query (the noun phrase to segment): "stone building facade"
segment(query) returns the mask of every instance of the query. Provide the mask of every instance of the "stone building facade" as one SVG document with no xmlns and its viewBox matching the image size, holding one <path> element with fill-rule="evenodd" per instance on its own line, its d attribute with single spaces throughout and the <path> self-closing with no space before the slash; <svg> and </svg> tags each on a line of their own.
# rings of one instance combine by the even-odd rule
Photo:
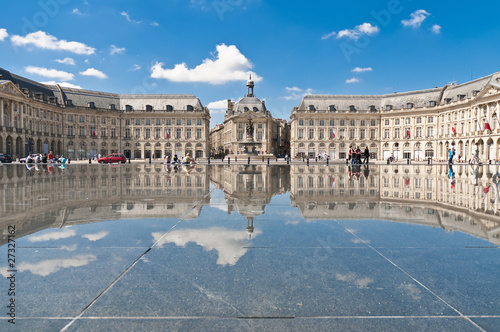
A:
<svg viewBox="0 0 500 332">
<path fill-rule="evenodd" d="M 131 159 L 158 158 L 170 153 L 182 156 L 188 153 L 196 157 L 207 157 L 209 153 L 209 134 L 210 116 L 209 112 L 194 95 L 140 95 L 107 93 L 62 87 L 58 85 L 44 85 L 10 73 L 0 68 L 0 117 L 1 121 L 0 142 L 0 152 L 12 154 L 16 159 L 31 153 L 46 153 L 50 151 L 71 158 L 85 159 L 99 154 L 105 155 L 119 151 Z"/>
<path fill-rule="evenodd" d="M 499 160 L 500 134 L 498 115 L 500 99 L 500 72 L 460 85 L 454 84 L 432 89 L 386 95 L 361 96 L 351 95 L 309 95 L 304 97 L 299 105 L 292 110 L 290 147 L 292 156 L 314 156 L 320 153 L 326 153 L 333 159 L 345 159 L 350 146 L 369 147 L 372 159 L 385 160 L 391 155 L 398 159 L 424 160 L 430 158 L 443 161 L 447 159 L 447 151 L 454 143 L 458 154 L 462 159 L 470 159 L 473 144 L 478 144 L 481 160 Z M 487 122 L 491 130 L 487 130 Z"/>
<path fill-rule="evenodd" d="M 273 118 L 270 112 L 266 107 L 264 102 L 254 96 L 254 82 L 250 79 L 247 83 L 247 93 L 245 97 L 236 102 L 228 101 L 228 106 L 225 114 L 222 132 L 222 144 L 225 155 L 236 156 L 244 154 L 246 155 L 249 147 L 245 144 L 252 142 L 254 143 L 251 148 L 256 156 L 268 156 L 278 153 L 279 131 L 280 122 Z M 248 134 L 247 127 L 250 122 L 253 127 L 251 134 Z"/>
</svg>

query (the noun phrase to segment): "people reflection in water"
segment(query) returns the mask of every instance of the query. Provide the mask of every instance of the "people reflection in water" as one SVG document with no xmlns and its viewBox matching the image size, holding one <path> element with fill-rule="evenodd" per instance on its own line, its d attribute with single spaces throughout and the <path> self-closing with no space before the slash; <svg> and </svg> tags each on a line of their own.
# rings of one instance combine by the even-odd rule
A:
<svg viewBox="0 0 500 332">
<path fill-rule="evenodd" d="M 450 183 L 451 189 L 454 189 L 455 185 L 455 173 L 453 169 L 453 163 L 451 162 L 448 163 L 449 168 L 448 177 L 450 179 Z"/>
<path fill-rule="evenodd" d="M 351 166 L 350 164 L 348 167 L 348 178 L 351 179 L 359 180 L 361 173 L 361 168 L 360 164 L 354 164 Z"/>
</svg>

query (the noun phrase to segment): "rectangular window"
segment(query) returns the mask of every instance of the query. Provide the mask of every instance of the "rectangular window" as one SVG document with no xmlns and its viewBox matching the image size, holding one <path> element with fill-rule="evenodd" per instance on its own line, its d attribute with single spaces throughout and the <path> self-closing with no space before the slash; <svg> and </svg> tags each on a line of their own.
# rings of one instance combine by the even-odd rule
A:
<svg viewBox="0 0 500 332">
<path fill-rule="evenodd" d="M 311 126 L 314 126 L 314 120 L 311 119 L 309 122 L 310 127 Z"/>
<path fill-rule="evenodd" d="M 238 131 L 238 139 L 239 141 L 243 140 L 243 131 Z"/>
<path fill-rule="evenodd" d="M 202 120 L 201 119 L 197 119 L 197 124 L 195 125 L 200 126 L 202 125 Z"/>
<path fill-rule="evenodd" d="M 262 141 L 263 133 L 262 131 L 258 131 L 257 135 L 257 139 L 258 141 Z"/>
<path fill-rule="evenodd" d="M 304 131 L 303 129 L 299 129 L 298 132 L 298 137 L 299 139 L 303 139 L 304 137 Z"/>
<path fill-rule="evenodd" d="M 181 128 L 177 128 L 176 131 L 176 138 L 179 138 L 180 139 L 182 135 L 182 130 Z"/>
<path fill-rule="evenodd" d="M 151 125 L 151 123 L 150 119 L 148 119 L 147 118 L 146 123 L 147 126 Z"/>
<path fill-rule="evenodd" d="M 189 139 L 191 138 L 191 128 L 187 128 L 186 131 L 186 138 Z"/>
<path fill-rule="evenodd" d="M 340 126 L 345 126 L 345 120 L 340 120 Z"/>
<path fill-rule="evenodd" d="M 428 118 L 428 123 L 433 123 L 433 117 L 431 116 L 429 117 Z"/>
<path fill-rule="evenodd" d="M 141 129 L 137 128 L 136 131 L 136 138 L 140 138 L 141 133 Z"/>
<path fill-rule="evenodd" d="M 196 129 L 196 137 L 197 139 L 201 139 L 202 137 L 202 130 L 203 129 L 200 128 Z"/>
<path fill-rule="evenodd" d="M 344 139 L 345 137 L 345 129 L 340 129 L 339 133 L 339 137 L 340 139 Z"/>
<path fill-rule="evenodd" d="M 400 119 L 395 119 L 394 123 L 395 125 L 399 125 L 400 123 Z"/>
<path fill-rule="evenodd" d="M 84 123 L 85 121 L 85 120 L 84 116 L 79 116 L 79 121 L 80 123 Z"/>
<path fill-rule="evenodd" d="M 355 137 L 355 129 L 350 129 L 349 132 L 349 139 L 354 139 Z"/>
<path fill-rule="evenodd" d="M 390 123 L 388 119 L 386 119 L 384 123 L 387 127 Z"/>
<path fill-rule="evenodd" d="M 365 126 L 366 125 L 365 120 L 361 120 L 360 122 L 360 126 Z"/>
<path fill-rule="evenodd" d="M 186 121 L 186 125 L 190 126 L 191 124 L 191 119 L 187 119 Z"/>
<path fill-rule="evenodd" d="M 101 120 L 101 124 L 104 124 L 102 125 L 106 124 L 106 118 L 102 117 Z"/>
<path fill-rule="evenodd" d="M 156 126 L 160 126 L 161 124 L 161 120 L 160 119 L 156 119 Z"/>
<path fill-rule="evenodd" d="M 161 138 L 161 128 L 157 127 L 156 129 L 155 127 L 155 138 Z"/>
<path fill-rule="evenodd" d="M 376 129 L 370 129 L 370 139 L 375 139 L 376 137 Z"/>
<path fill-rule="evenodd" d="M 84 126 L 80 126 L 79 129 L 79 135 L 81 136 L 85 136 L 85 128 Z"/>
<path fill-rule="evenodd" d="M 128 126 L 130 126 L 130 119 L 126 119 L 125 121 L 125 125 Z"/>
<path fill-rule="evenodd" d="M 71 125 L 69 125 L 68 128 L 68 136 L 73 136 L 74 134 L 73 130 L 73 126 Z"/>
<path fill-rule="evenodd" d="M 182 126 L 182 120 L 181 119 L 177 119 L 176 121 L 176 125 L 180 126 L 181 124 Z"/>
<path fill-rule="evenodd" d="M 421 127 L 417 127 L 416 130 L 416 134 L 415 136 L 420 138 L 422 135 L 422 129 Z"/>
<path fill-rule="evenodd" d="M 400 130 L 399 128 L 395 128 L 394 131 L 394 138 L 399 138 L 400 136 Z"/>
<path fill-rule="evenodd" d="M 330 126 L 334 126 L 335 125 L 335 121 L 334 120 L 330 120 Z"/>
<path fill-rule="evenodd" d="M 319 132 L 319 138 L 322 139 L 324 138 L 324 129 L 320 129 Z"/>
<path fill-rule="evenodd" d="M 428 127 L 427 130 L 427 136 L 429 137 L 433 137 L 433 127 Z"/>
<path fill-rule="evenodd" d="M 388 129 L 384 129 L 384 138 L 390 138 L 390 130 Z"/>
<path fill-rule="evenodd" d="M 131 137 L 131 133 L 130 128 L 125 128 L 125 138 L 129 138 Z"/>
<path fill-rule="evenodd" d="M 171 125 L 171 120 L 169 119 L 166 120 L 166 125 L 169 126 Z"/>
<path fill-rule="evenodd" d="M 141 125 L 141 123 L 140 119 L 136 119 L 135 124 L 136 125 Z"/>
<path fill-rule="evenodd" d="M 320 126 L 324 126 L 324 120 L 320 120 Z"/>
<path fill-rule="evenodd" d="M 299 119 L 299 126 L 303 126 L 304 124 L 304 120 L 303 119 Z"/>
<path fill-rule="evenodd" d="M 70 122 L 73 122 L 73 115 L 68 115 L 68 120 L 66 121 Z"/>
<path fill-rule="evenodd" d="M 360 129 L 360 139 L 365 139 L 365 129 Z"/>
<path fill-rule="evenodd" d="M 350 126 L 355 126 L 355 120 L 350 120 Z"/>
<path fill-rule="evenodd" d="M 101 137 L 106 137 L 106 128 L 101 128 Z"/>
<path fill-rule="evenodd" d="M 314 139 L 314 129 L 309 129 L 309 137 L 308 135 L 309 139 Z"/>
<path fill-rule="evenodd" d="M 116 128 L 111 128 L 111 136 L 112 138 L 116 138 L 117 137 L 116 134 Z"/>
</svg>

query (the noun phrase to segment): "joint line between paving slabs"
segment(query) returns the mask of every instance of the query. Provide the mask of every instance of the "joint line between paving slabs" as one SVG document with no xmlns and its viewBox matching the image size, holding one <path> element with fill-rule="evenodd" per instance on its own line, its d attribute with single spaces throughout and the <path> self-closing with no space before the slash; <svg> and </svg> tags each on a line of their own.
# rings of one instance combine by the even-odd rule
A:
<svg viewBox="0 0 500 332">
<path fill-rule="evenodd" d="M 461 312 L 446 301 L 421 282 L 419 281 L 408 272 L 401 267 L 385 256 L 379 251 L 377 249 L 361 238 L 351 230 L 347 228 L 342 225 L 335 219 L 333 219 L 336 223 L 340 225 L 345 230 L 358 239 L 369 248 L 376 252 L 380 256 L 391 264 L 405 274 L 415 282 L 425 289 L 450 308 L 457 313 L 461 317 L 473 325 L 481 331 L 486 331 L 483 329 L 469 318 L 469 317 L 461 313 Z"/>
<path fill-rule="evenodd" d="M 61 332 L 66 331 L 74 322 L 82 317 L 88 309 L 89 309 L 109 290 L 129 271 L 152 249 L 160 243 L 160 241 L 178 225 L 182 221 L 184 217 L 203 201 L 202 199 L 197 202 L 181 216 L 173 226 L 166 232 L 152 245 L 144 252 L 127 268 L 111 283 L 99 294 L 81 311 L 79 315 L 75 317 L 65 326 L 61 330 Z M 211 194 L 212 190 L 203 197 L 204 198 Z"/>
</svg>

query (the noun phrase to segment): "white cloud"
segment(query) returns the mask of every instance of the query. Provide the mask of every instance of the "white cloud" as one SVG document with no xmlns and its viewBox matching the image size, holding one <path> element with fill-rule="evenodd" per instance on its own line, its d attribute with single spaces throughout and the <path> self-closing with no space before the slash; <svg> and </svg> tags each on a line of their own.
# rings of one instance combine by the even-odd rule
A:
<svg viewBox="0 0 500 332">
<path fill-rule="evenodd" d="M 39 235 L 36 235 L 28 237 L 28 241 L 31 242 L 40 242 L 52 240 L 57 240 L 71 237 L 76 235 L 76 231 L 75 230 L 67 229 L 63 229 L 63 230 L 51 232 Z"/>
<path fill-rule="evenodd" d="M 73 41 L 59 40 L 55 37 L 42 31 L 36 31 L 38 32 L 29 33 L 24 37 L 17 35 L 12 36 L 11 40 L 15 46 L 25 46 L 32 45 L 39 48 L 46 49 L 54 50 L 67 51 L 77 54 L 84 54 L 89 55 L 95 53 L 95 48 L 90 47 L 82 43 Z"/>
<path fill-rule="evenodd" d="M 312 94 L 313 90 L 314 89 L 309 88 L 305 90 L 303 90 L 298 87 L 295 86 L 291 87 L 285 87 L 285 90 L 290 94 L 288 95 L 280 98 L 287 100 L 298 100 L 303 98 L 304 96 Z"/>
<path fill-rule="evenodd" d="M 35 74 L 46 77 L 50 78 L 54 78 L 62 80 L 74 80 L 74 75 L 71 73 L 66 72 L 53 69 L 49 69 L 42 67 L 28 66 L 24 68 L 27 73 Z"/>
<path fill-rule="evenodd" d="M 419 28 L 424 20 L 431 14 L 422 9 L 420 9 L 410 14 L 411 18 L 411 19 L 401 21 L 402 25 L 406 27 L 417 28 Z"/>
<path fill-rule="evenodd" d="M 436 24 L 434 24 L 431 29 L 432 32 L 436 34 L 440 34 L 441 32 L 441 26 Z"/>
<path fill-rule="evenodd" d="M 101 231 L 101 232 L 93 234 L 86 234 L 81 236 L 89 240 L 94 242 L 100 240 L 104 238 L 108 235 L 109 235 L 109 231 Z"/>
<path fill-rule="evenodd" d="M 96 77 L 100 79 L 104 79 L 108 78 L 107 75 L 100 71 L 94 68 L 88 68 L 88 69 L 82 72 L 80 72 L 80 75 L 87 76 L 91 76 Z"/>
<path fill-rule="evenodd" d="M 354 77 L 350 79 L 348 79 L 344 82 L 348 84 L 360 82 L 360 80 L 358 78 Z"/>
<path fill-rule="evenodd" d="M 90 62 L 90 60 L 89 59 L 85 59 L 84 62 L 84 63 L 89 64 Z"/>
<path fill-rule="evenodd" d="M 137 64 L 134 64 L 132 69 L 128 70 L 131 71 L 137 71 L 141 69 L 141 66 Z"/>
<path fill-rule="evenodd" d="M 133 20 L 129 17 L 131 16 L 126 12 L 124 11 L 120 13 L 121 15 L 125 17 L 128 22 L 138 24 L 142 23 L 142 21 Z"/>
<path fill-rule="evenodd" d="M 363 35 L 372 35 L 377 34 L 380 30 L 379 26 L 375 26 L 370 23 L 366 22 L 356 26 L 354 29 L 345 29 L 338 32 L 332 32 L 323 36 L 322 39 L 324 40 L 334 36 L 336 36 L 336 39 L 346 38 L 355 40 L 359 39 Z"/>
<path fill-rule="evenodd" d="M 56 272 L 63 268 L 79 267 L 84 266 L 91 262 L 96 260 L 96 255 L 78 255 L 74 257 L 66 259 L 54 259 L 44 260 L 33 264 L 20 262 L 17 266 L 17 271 L 21 273 L 25 271 L 29 271 L 33 274 L 42 276 L 46 276 Z M 4 272 L 3 268 L 1 274 L 7 277 L 9 272 Z"/>
<path fill-rule="evenodd" d="M 157 22 L 152 22 L 151 25 L 155 27 L 158 27 L 160 24 Z"/>
<path fill-rule="evenodd" d="M 185 63 L 176 64 L 173 69 L 164 69 L 161 62 L 152 66 L 151 71 L 152 71 L 151 78 L 161 78 L 176 82 L 201 82 L 213 84 L 222 84 L 233 81 L 247 81 L 251 73 L 253 81 L 258 82 L 263 78 L 248 70 L 253 67 L 249 60 L 233 45 L 226 46 L 225 44 L 216 45 L 216 52 L 215 59 L 205 59 L 202 64 L 198 65 L 193 69 L 188 69 Z"/>
<path fill-rule="evenodd" d="M 2 41 L 9 36 L 8 35 L 6 28 L 5 30 L 5 28 L 1 28 L 3 29 L 0 29 L 0 41 Z"/>
<path fill-rule="evenodd" d="M 126 48 L 119 48 L 114 45 L 111 45 L 110 51 L 110 55 L 117 54 L 123 54 L 126 50 Z"/>
<path fill-rule="evenodd" d="M 334 31 L 332 32 L 331 32 L 322 36 L 322 40 L 325 40 L 331 37 L 337 36 L 335 35 L 338 34 Z"/>
<path fill-rule="evenodd" d="M 44 82 L 40 82 L 43 84 L 48 85 L 54 85 L 58 84 L 59 86 L 64 87 L 78 89 L 83 89 L 82 87 L 77 85 L 66 82 L 65 82 L 48 81 Z"/>
<path fill-rule="evenodd" d="M 207 107 L 210 111 L 211 114 L 221 113 L 221 114 L 225 112 L 227 109 L 227 104 L 228 104 L 227 100 L 218 100 L 220 101 L 210 102 L 207 106 Z"/>
<path fill-rule="evenodd" d="M 363 72 L 368 72 L 374 70 L 370 67 L 363 68 L 359 67 L 355 67 L 357 68 L 352 69 L 352 72 L 360 73 Z"/>
<path fill-rule="evenodd" d="M 55 61 L 62 64 L 73 65 L 75 65 L 75 63 L 74 59 L 67 57 L 63 59 L 56 59 Z"/>
<path fill-rule="evenodd" d="M 74 8 L 72 11 L 73 14 L 79 15 L 83 15 L 79 10 L 78 8 Z"/>
<path fill-rule="evenodd" d="M 183 247 L 189 242 L 193 242 L 201 246 L 207 251 L 216 250 L 218 254 L 217 265 L 235 265 L 240 258 L 247 252 L 249 243 L 248 234 L 246 231 L 240 231 L 230 230 L 219 227 L 213 227 L 205 229 L 193 229 L 175 230 L 162 237 L 165 233 L 163 232 L 152 233 L 155 242 L 161 239 L 157 246 L 161 247 L 166 243 L 173 243 L 178 246 Z M 261 230 L 255 230 L 252 235 L 252 239 L 261 234 Z"/>
</svg>

